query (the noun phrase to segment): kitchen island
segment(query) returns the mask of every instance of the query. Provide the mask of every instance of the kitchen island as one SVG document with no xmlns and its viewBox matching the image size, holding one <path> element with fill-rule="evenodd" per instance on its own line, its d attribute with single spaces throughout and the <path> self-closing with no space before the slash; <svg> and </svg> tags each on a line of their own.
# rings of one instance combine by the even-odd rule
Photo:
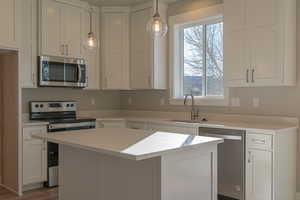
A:
<svg viewBox="0 0 300 200">
<path fill-rule="evenodd" d="M 223 139 L 186 135 L 173 133 L 138 130 L 123 128 L 102 128 L 96 129 L 64 132 L 58 133 L 38 134 L 33 137 L 35 137 L 59 144 L 59 200 L 174 200 L 197 200 L 201 199 L 206 200 L 217 200 L 217 145 L 223 142 Z"/>
</svg>

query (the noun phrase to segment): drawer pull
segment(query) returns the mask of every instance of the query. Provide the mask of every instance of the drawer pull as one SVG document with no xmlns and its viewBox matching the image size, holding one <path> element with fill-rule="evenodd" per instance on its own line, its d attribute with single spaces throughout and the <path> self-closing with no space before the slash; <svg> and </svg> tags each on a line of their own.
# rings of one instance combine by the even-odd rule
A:
<svg viewBox="0 0 300 200">
<path fill-rule="evenodd" d="M 252 143 L 253 142 L 257 144 L 266 144 L 266 140 L 260 139 L 252 139 Z"/>
</svg>

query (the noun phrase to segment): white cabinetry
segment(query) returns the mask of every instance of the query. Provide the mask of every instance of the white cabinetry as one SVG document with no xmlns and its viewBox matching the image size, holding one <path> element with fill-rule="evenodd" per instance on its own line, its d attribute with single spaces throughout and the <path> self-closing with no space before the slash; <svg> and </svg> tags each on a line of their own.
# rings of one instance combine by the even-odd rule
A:
<svg viewBox="0 0 300 200">
<path fill-rule="evenodd" d="M 19 41 L 20 29 L 19 29 L 21 17 L 22 9 L 22 0 L 1 0 L 0 13 L 0 28 L 1 26 L 0 34 L 0 47 L 2 48 L 15 49 L 19 47 Z"/>
<path fill-rule="evenodd" d="M 284 130 L 286 131 L 263 133 L 255 132 L 251 131 L 247 131 L 246 142 L 246 200 L 272 200 L 291 199 L 295 199 L 296 191 L 296 167 L 297 137 L 296 130 Z"/>
<path fill-rule="evenodd" d="M 149 122 L 148 128 L 151 130 L 155 131 L 159 131 L 175 133 L 179 133 L 191 135 L 198 135 L 198 126 L 194 126 L 190 124 L 185 124 L 181 123 L 181 124 L 174 123 L 170 124 L 171 123 L 157 122 Z"/>
<path fill-rule="evenodd" d="M 37 86 L 37 29 L 37 10 L 38 12 L 37 0 L 27 0 L 23 1 L 22 18 L 22 37 L 21 35 L 22 41 L 21 45 L 20 55 L 21 63 L 20 61 L 21 79 L 21 84 L 23 88 L 36 88 Z"/>
<path fill-rule="evenodd" d="M 86 49 L 85 48 L 84 53 L 87 65 L 88 81 L 88 87 L 85 89 L 92 90 L 99 90 L 100 88 L 100 61 L 99 59 L 100 55 L 100 51 L 98 47 L 96 50 L 90 51 Z M 99 33 L 100 29 L 99 22 L 100 18 L 99 14 L 99 10 L 96 6 L 91 8 L 92 14 L 92 26 L 93 30 L 92 30 L 95 35 L 98 40 L 99 38 Z M 87 37 L 90 30 L 90 16 L 88 11 L 86 11 L 84 16 L 84 20 L 83 27 L 84 31 L 82 31 L 83 35 L 82 36 L 83 40 L 87 40 Z"/>
<path fill-rule="evenodd" d="M 82 25 L 84 10 L 80 5 L 71 5 L 52 0 L 42 0 L 41 3 L 40 38 L 40 54 L 44 55 L 55 56 L 73 57 L 74 58 L 82 57 Z"/>
<path fill-rule="evenodd" d="M 102 81 L 103 89 L 130 89 L 129 80 L 129 13 L 130 9 L 126 7 L 103 7 L 101 11 L 101 28 L 102 32 L 101 36 L 102 66 Z"/>
<path fill-rule="evenodd" d="M 23 130 L 23 186 L 41 183 L 47 180 L 47 144 L 46 140 L 36 139 L 31 136 L 34 134 L 41 133 L 45 133 L 45 135 L 47 131 L 46 126 L 31 126 L 29 127 L 24 127 Z"/>
<path fill-rule="evenodd" d="M 101 121 L 97 121 L 97 128 L 125 128 L 127 127 L 126 120 L 99 120 Z"/>
<path fill-rule="evenodd" d="M 132 9 L 130 21 L 131 26 L 130 27 L 131 40 L 130 45 L 131 54 L 130 65 L 130 85 L 132 89 L 167 89 L 166 71 L 167 67 L 166 62 L 166 38 L 155 39 L 147 32 L 146 27 L 149 20 L 153 15 L 153 8 L 152 3 L 149 4 L 141 5 L 133 7 Z M 160 12 L 162 18 L 165 18 L 167 9 L 162 3 L 160 6 L 161 9 Z"/>
<path fill-rule="evenodd" d="M 282 1 L 280 0 L 265 0 L 261 1 L 255 0 L 242 0 L 237 2 L 233 0 L 224 0 L 224 59 L 225 79 L 226 85 L 231 87 L 258 86 L 293 85 L 296 83 L 296 8 L 296 0 L 291 0 Z"/>
</svg>

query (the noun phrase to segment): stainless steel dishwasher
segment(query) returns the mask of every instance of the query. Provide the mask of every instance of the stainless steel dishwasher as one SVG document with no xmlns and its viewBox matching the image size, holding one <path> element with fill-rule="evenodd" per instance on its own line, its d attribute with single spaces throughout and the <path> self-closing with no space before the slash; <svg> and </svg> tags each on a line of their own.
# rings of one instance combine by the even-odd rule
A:
<svg viewBox="0 0 300 200">
<path fill-rule="evenodd" d="M 218 128 L 208 128 L 201 127 L 199 130 L 199 135 L 203 136 L 223 138 L 225 143 L 219 144 L 218 149 L 218 200 L 245 200 L 245 135 L 245 131 L 239 130 L 226 129 Z"/>
</svg>

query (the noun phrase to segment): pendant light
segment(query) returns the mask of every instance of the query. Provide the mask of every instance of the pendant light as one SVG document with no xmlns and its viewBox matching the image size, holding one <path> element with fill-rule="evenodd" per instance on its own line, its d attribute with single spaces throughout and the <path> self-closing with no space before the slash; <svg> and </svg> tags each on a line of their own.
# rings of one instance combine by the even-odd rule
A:
<svg viewBox="0 0 300 200">
<path fill-rule="evenodd" d="M 93 31 L 93 26 L 92 28 L 93 23 L 92 18 L 92 9 L 91 7 L 89 11 L 90 25 L 90 31 L 89 31 L 87 40 L 85 46 L 88 50 L 92 50 L 91 51 L 96 49 L 97 47 L 98 49 L 98 42 L 97 37 L 96 37 L 94 32 Z"/>
<path fill-rule="evenodd" d="M 167 34 L 168 30 L 168 27 L 166 23 L 164 22 L 159 13 L 158 2 L 158 0 L 156 0 L 156 4 L 155 7 L 156 7 L 154 16 L 150 19 L 147 25 L 147 31 L 154 37 L 163 37 Z"/>
</svg>

